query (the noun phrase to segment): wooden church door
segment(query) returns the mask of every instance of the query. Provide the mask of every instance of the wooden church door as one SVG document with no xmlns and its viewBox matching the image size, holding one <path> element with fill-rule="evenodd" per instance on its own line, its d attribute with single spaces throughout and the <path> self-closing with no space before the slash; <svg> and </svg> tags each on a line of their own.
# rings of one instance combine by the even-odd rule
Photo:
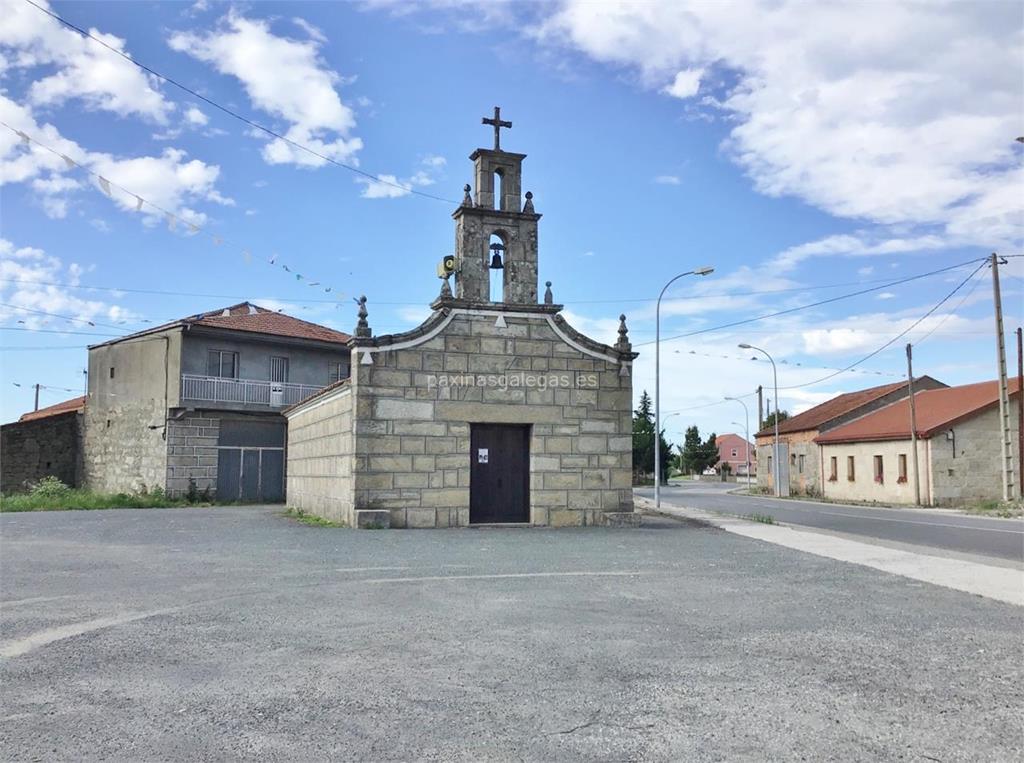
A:
<svg viewBox="0 0 1024 763">
<path fill-rule="evenodd" d="M 529 425 L 471 424 L 470 524 L 495 523 L 529 523 L 529 445 L 530 429 Z"/>
</svg>

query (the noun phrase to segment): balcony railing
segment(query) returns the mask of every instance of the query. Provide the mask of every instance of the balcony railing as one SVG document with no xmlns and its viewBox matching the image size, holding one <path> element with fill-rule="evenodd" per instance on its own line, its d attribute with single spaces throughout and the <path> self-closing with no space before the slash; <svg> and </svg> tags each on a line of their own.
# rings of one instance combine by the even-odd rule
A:
<svg viewBox="0 0 1024 763">
<path fill-rule="evenodd" d="M 300 401 L 320 390 L 322 386 L 243 379 L 236 379 L 184 374 L 181 378 L 181 400 L 192 401 L 280 407 L 291 405 Z"/>
</svg>

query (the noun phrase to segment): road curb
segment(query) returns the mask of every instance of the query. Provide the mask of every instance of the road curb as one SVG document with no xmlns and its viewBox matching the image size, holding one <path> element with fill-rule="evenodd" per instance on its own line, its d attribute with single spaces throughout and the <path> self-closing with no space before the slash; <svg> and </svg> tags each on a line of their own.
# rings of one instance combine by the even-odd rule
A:
<svg viewBox="0 0 1024 763">
<path fill-rule="evenodd" d="M 868 567 L 892 574 L 1024 607 L 1024 571 L 876 545 L 821 532 L 813 532 L 782 524 L 764 524 L 736 516 L 718 515 L 699 509 L 663 504 L 655 510 L 650 499 L 639 496 L 634 500 L 641 508 L 704 523 L 741 536 L 836 560 Z"/>
</svg>

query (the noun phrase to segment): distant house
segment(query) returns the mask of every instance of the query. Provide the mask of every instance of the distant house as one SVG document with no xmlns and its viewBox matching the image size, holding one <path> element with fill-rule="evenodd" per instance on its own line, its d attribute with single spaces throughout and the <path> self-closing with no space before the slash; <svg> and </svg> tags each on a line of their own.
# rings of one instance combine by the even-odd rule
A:
<svg viewBox="0 0 1024 763">
<path fill-rule="evenodd" d="M 742 436 L 732 433 L 717 435 L 716 440 L 720 457 L 720 459 L 714 468 L 716 472 L 721 472 L 723 465 L 727 464 L 732 475 L 744 476 L 748 475 L 748 456 L 750 460 L 750 475 L 756 474 L 756 447 L 753 443 L 749 443 Z"/>
<path fill-rule="evenodd" d="M 281 410 L 350 375 L 349 334 L 243 302 L 233 306 L 188 317 L 89 348 L 88 398 L 84 418 L 84 483 L 100 491 L 125 491 L 159 487 L 176 496 L 191 490 L 209 491 L 221 500 L 280 501 L 284 498 L 286 423 Z"/>
<path fill-rule="evenodd" d="M 1001 500 L 1002 494 L 997 381 L 989 381 L 969 385 L 915 392 L 916 423 L 921 502 L 925 505 L 960 505 L 982 500 Z M 820 446 L 824 468 L 821 479 L 821 490 L 827 498 L 892 503 L 914 503 L 914 480 L 911 444 L 909 399 L 906 398 L 818 436 L 815 441 Z M 1020 393 L 1016 379 L 1010 379 L 1010 394 L 1014 471 L 1019 486 L 1020 465 L 1016 445 Z"/>
<path fill-rule="evenodd" d="M 859 417 L 906 397 L 908 388 L 907 382 L 902 381 L 843 394 L 799 414 L 784 420 L 779 424 L 780 458 L 779 468 L 783 495 L 805 494 L 821 489 L 821 468 L 819 450 L 814 441 L 820 435 Z M 774 489 L 774 472 L 773 451 L 774 427 L 766 427 L 756 434 L 758 486 Z M 943 388 L 947 386 L 928 375 L 914 380 L 915 391 Z"/>
<path fill-rule="evenodd" d="M 0 493 L 17 492 L 47 476 L 56 477 L 69 486 L 78 487 L 82 480 L 82 447 L 84 395 L 22 415 L 18 421 L 0 427 Z"/>
</svg>

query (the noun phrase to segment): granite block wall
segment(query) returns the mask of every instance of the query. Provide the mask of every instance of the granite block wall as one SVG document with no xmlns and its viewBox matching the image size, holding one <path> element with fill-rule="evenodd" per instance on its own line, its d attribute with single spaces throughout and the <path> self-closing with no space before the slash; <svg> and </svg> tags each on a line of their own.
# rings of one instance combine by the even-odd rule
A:
<svg viewBox="0 0 1024 763">
<path fill-rule="evenodd" d="M 80 487 L 82 479 L 82 413 L 69 412 L 63 414 L 30 421 L 11 423 L 0 427 L 0 492 L 7 494 L 24 491 L 31 484 L 46 476 L 53 476 L 72 487 Z"/>
</svg>

